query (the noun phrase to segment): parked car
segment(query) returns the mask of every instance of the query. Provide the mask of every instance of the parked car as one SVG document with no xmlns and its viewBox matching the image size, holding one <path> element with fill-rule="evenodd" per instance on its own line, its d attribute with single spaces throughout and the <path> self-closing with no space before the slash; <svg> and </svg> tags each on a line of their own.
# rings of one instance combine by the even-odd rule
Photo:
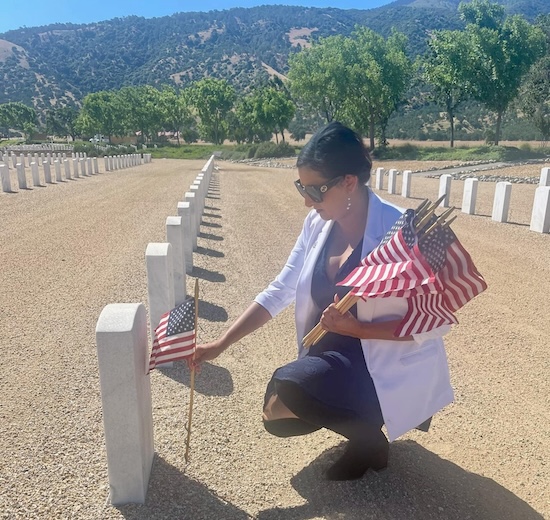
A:
<svg viewBox="0 0 550 520">
<path fill-rule="evenodd" d="M 108 143 L 109 141 L 109 139 L 104 136 L 100 134 L 96 134 L 95 136 L 89 139 L 89 142 L 96 143 Z"/>
</svg>

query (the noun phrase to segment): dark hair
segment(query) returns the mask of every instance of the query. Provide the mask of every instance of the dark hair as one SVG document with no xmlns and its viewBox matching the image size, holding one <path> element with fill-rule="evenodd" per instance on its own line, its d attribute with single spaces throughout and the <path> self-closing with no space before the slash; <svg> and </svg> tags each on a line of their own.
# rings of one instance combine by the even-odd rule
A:
<svg viewBox="0 0 550 520">
<path fill-rule="evenodd" d="M 349 174 L 357 176 L 362 184 L 366 184 L 370 177 L 372 162 L 370 155 L 361 138 L 356 132 L 338 122 L 333 121 L 317 131 L 303 148 L 300 153 L 296 162 L 297 167 L 308 167 L 320 173 L 323 177 L 330 179 Z"/>
</svg>

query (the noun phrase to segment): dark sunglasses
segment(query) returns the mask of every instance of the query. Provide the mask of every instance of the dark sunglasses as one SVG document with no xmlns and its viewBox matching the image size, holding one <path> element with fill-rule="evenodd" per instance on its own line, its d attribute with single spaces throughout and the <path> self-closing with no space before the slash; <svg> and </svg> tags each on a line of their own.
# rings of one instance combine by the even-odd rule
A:
<svg viewBox="0 0 550 520">
<path fill-rule="evenodd" d="M 339 176 L 322 185 L 309 185 L 305 186 L 301 183 L 299 179 L 293 182 L 300 194 L 305 198 L 306 194 L 313 202 L 320 203 L 323 201 L 323 197 L 326 192 L 332 187 L 336 185 L 344 177 Z"/>
</svg>

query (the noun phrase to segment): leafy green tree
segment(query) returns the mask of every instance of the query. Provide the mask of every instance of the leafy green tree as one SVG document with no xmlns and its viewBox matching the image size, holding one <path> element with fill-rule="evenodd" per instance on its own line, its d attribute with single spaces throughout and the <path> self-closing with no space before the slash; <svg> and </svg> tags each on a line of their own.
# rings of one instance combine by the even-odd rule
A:
<svg viewBox="0 0 550 520">
<path fill-rule="evenodd" d="M 290 89 L 293 97 L 316 111 L 328 122 L 337 119 L 341 119 L 343 112 L 348 90 L 346 80 L 349 71 L 345 56 L 345 52 L 348 40 L 342 36 L 332 36 L 318 40 L 311 46 L 289 57 L 289 69 Z"/>
<path fill-rule="evenodd" d="M 232 109 L 235 101 L 236 96 L 234 88 L 225 80 L 221 80 L 209 78 L 205 78 L 197 82 L 190 87 L 190 99 L 192 104 L 195 108 L 200 121 L 199 128 L 201 135 L 204 139 L 217 144 L 222 144 L 228 132 L 228 127 L 227 116 Z"/>
<path fill-rule="evenodd" d="M 185 90 L 178 93 L 171 87 L 165 87 L 160 93 L 163 129 L 176 133 L 178 145 L 180 144 L 180 133 L 186 129 L 194 128 L 195 121 L 191 113 L 189 99 L 189 93 Z"/>
<path fill-rule="evenodd" d="M 166 116 L 162 96 L 160 91 L 149 85 L 135 87 L 124 87 L 117 93 L 119 105 L 122 109 L 124 126 L 127 133 L 135 134 L 139 134 L 138 141 L 146 143 L 148 139 L 157 140 L 159 131 L 163 128 L 164 118 Z"/>
<path fill-rule="evenodd" d="M 470 57 L 471 50 L 468 39 L 463 31 L 436 31 L 429 42 L 430 52 L 422 65 L 424 80 L 433 87 L 433 99 L 445 109 L 450 126 L 450 148 L 454 147 L 455 133 L 455 116 L 458 106 L 469 96 L 465 77 Z"/>
<path fill-rule="evenodd" d="M 88 135 L 101 134 L 108 136 L 110 142 L 112 136 L 119 136 L 124 135 L 124 128 L 123 113 L 118 93 L 113 91 L 101 91 L 89 94 L 83 98 L 82 107 L 77 120 L 77 128 L 83 133 Z"/>
<path fill-rule="evenodd" d="M 394 33 L 386 39 L 368 28 L 362 27 L 355 30 L 350 40 L 348 85 L 348 93 L 346 101 L 346 118 L 357 131 L 369 135 L 371 149 L 375 147 L 375 138 L 378 133 L 381 145 L 386 146 L 386 130 L 389 118 L 396 109 L 402 99 L 408 85 L 412 72 L 412 65 L 405 52 L 406 40 L 402 34 Z"/>
<path fill-rule="evenodd" d="M 295 107 L 293 102 L 289 99 L 287 94 L 283 91 L 270 86 L 257 90 L 252 97 L 253 116 L 257 124 L 264 132 L 270 134 L 275 133 L 278 144 L 278 134 L 281 133 L 283 143 L 285 140 L 284 131 L 289 125 L 295 113 Z"/>
<path fill-rule="evenodd" d="M 459 12 L 466 25 L 466 33 L 472 50 L 467 71 L 468 83 L 474 98 L 496 113 L 495 144 L 499 143 L 503 115 L 511 102 L 517 95 L 523 78 L 530 68 L 545 52 L 545 37 L 541 29 L 531 25 L 520 16 L 505 17 L 504 6 L 491 3 L 487 0 L 474 0 L 470 3 L 460 3 Z"/>
<path fill-rule="evenodd" d="M 544 141 L 550 140 L 550 56 L 546 56 L 537 62 L 531 69 L 527 75 L 520 91 L 519 100 L 519 105 L 522 111 L 530 118 L 534 125 L 541 134 Z"/>
<path fill-rule="evenodd" d="M 11 102 L 0 105 L 0 126 L 6 128 L 9 136 L 9 130 L 10 128 L 21 131 L 25 135 L 25 139 L 27 140 L 36 127 L 37 117 L 35 110 L 20 102 Z"/>
<path fill-rule="evenodd" d="M 77 124 L 78 114 L 78 110 L 75 108 L 67 105 L 62 107 L 49 110 L 46 114 L 46 122 L 48 133 L 60 136 L 70 136 L 74 142 L 78 134 Z"/>
</svg>

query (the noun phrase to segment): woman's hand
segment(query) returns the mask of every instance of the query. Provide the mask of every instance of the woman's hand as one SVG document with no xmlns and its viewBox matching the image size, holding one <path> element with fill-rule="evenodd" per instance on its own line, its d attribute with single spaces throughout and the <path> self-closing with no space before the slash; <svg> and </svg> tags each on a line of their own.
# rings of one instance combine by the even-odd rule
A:
<svg viewBox="0 0 550 520">
<path fill-rule="evenodd" d="M 188 358 L 188 364 L 189 368 L 195 368 L 200 367 L 201 364 L 206 361 L 212 360 L 219 356 L 227 347 L 220 340 L 200 345 L 197 345 L 194 356 Z"/>
<path fill-rule="evenodd" d="M 349 311 L 343 314 L 335 307 L 339 300 L 339 296 L 335 295 L 333 304 L 326 308 L 321 317 L 320 322 L 323 329 L 329 332 L 333 332 L 339 334 L 354 337 L 359 337 L 360 327 L 360 323 Z"/>
</svg>

